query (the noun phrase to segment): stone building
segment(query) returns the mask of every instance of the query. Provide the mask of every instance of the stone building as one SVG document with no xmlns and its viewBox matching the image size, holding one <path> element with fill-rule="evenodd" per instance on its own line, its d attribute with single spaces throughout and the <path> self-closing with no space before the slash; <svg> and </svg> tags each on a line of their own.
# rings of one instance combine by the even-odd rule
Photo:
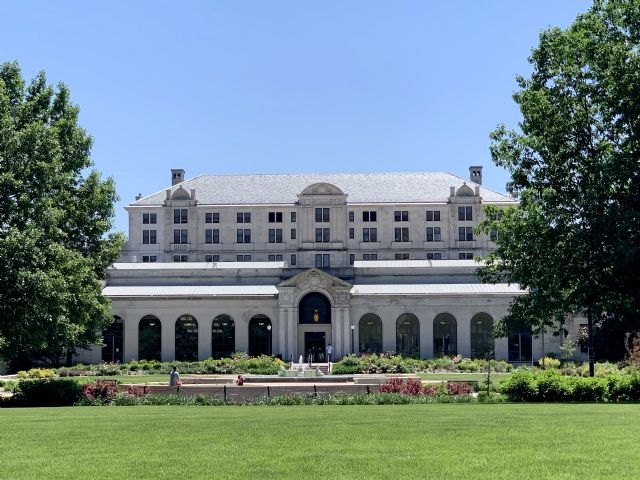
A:
<svg viewBox="0 0 640 480">
<path fill-rule="evenodd" d="M 472 259 L 486 254 L 494 247 L 490 236 L 476 235 L 473 229 L 483 217 L 483 205 L 514 206 L 516 200 L 482 186 L 482 167 L 472 166 L 469 180 L 445 173 L 287 174 L 259 175 L 202 175 L 186 181 L 184 170 L 172 170 L 172 187 L 148 196 L 140 196 L 126 208 L 129 214 L 129 239 L 118 262 L 110 270 L 104 294 L 111 298 L 115 322 L 105 333 L 105 347 L 81 353 L 81 361 L 138 359 L 189 360 L 224 357 L 235 351 L 276 355 L 288 360 L 312 356 L 314 361 L 326 361 L 326 346 L 331 343 L 335 358 L 352 353 L 396 352 L 423 358 L 457 354 L 468 357 L 494 357 L 515 362 L 528 362 L 558 348 L 559 338 L 550 336 L 534 337 L 527 331 L 494 341 L 490 333 L 494 320 L 504 315 L 513 296 L 524 294 L 516 285 L 481 285 L 474 276 L 478 264 Z"/>
</svg>

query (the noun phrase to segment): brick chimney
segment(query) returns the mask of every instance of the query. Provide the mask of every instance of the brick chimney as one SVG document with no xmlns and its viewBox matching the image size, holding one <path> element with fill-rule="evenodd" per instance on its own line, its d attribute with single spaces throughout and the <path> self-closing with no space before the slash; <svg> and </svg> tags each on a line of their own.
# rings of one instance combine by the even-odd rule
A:
<svg viewBox="0 0 640 480">
<path fill-rule="evenodd" d="M 177 184 L 182 183 L 185 179 L 185 170 L 181 169 L 171 169 L 172 185 L 173 186 Z"/>
<path fill-rule="evenodd" d="M 470 166 L 469 169 L 469 180 L 480 185 L 482 185 L 482 171 L 483 167 L 481 166 Z"/>
</svg>

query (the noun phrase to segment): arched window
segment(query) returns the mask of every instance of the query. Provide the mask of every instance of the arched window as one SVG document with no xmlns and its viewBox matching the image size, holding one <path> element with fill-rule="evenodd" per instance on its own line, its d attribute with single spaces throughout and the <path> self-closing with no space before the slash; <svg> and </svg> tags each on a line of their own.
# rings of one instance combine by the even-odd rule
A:
<svg viewBox="0 0 640 480">
<path fill-rule="evenodd" d="M 230 357 L 235 350 L 235 322 L 229 315 L 223 314 L 214 318 L 212 325 L 212 358 L 217 359 Z"/>
<path fill-rule="evenodd" d="M 178 361 L 198 361 L 198 322 L 192 315 L 182 315 L 177 320 L 175 324 L 175 359 Z"/>
<path fill-rule="evenodd" d="M 304 296 L 304 297 L 299 304 L 299 324 L 331 324 L 331 305 L 327 297 L 320 293 L 316 292 L 312 292 Z"/>
<path fill-rule="evenodd" d="M 382 340 L 382 324 L 381 320 L 376 314 L 369 313 L 360 318 L 359 325 L 359 349 L 360 353 L 379 353 L 383 351 Z"/>
<path fill-rule="evenodd" d="M 249 323 L 249 355 L 253 357 L 263 355 L 271 355 L 271 332 L 272 326 L 269 318 L 265 315 L 260 314 L 253 317 Z"/>
<path fill-rule="evenodd" d="M 420 346 L 419 342 L 420 338 L 420 331 L 419 322 L 416 316 L 412 314 L 403 314 L 398 317 L 396 325 L 396 352 L 404 357 L 409 357 L 420 358 Z"/>
<path fill-rule="evenodd" d="M 517 333 L 510 334 L 508 338 L 508 362 L 532 362 L 532 336 L 531 329 L 529 328 L 525 330 Z"/>
<path fill-rule="evenodd" d="M 471 349 L 471 358 L 485 359 L 494 358 L 493 320 L 491 316 L 485 313 L 478 313 L 472 317 L 470 327 Z"/>
<path fill-rule="evenodd" d="M 102 361 L 107 363 L 114 362 L 123 362 L 123 322 L 121 318 L 117 316 L 113 316 L 113 321 L 109 326 L 102 331 L 104 345 L 102 349 Z"/>
<path fill-rule="evenodd" d="M 434 357 L 445 356 L 452 356 L 457 354 L 457 321 L 453 315 L 446 313 L 441 313 L 436 316 L 434 320 L 434 325 L 433 329 L 434 333 Z"/>
<path fill-rule="evenodd" d="M 147 315 L 141 319 L 139 323 L 138 342 L 138 358 L 141 360 L 161 360 L 161 323 L 159 319 L 152 315 Z"/>
</svg>

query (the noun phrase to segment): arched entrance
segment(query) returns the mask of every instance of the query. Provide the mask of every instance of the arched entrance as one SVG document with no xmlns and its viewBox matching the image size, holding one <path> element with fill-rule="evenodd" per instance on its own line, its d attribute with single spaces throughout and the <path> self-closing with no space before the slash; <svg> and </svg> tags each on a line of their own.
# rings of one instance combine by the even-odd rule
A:
<svg viewBox="0 0 640 480">
<path fill-rule="evenodd" d="M 249 355 L 252 357 L 256 357 L 262 355 L 272 355 L 272 327 L 271 320 L 266 315 L 260 314 L 250 319 L 249 326 Z"/>
<path fill-rule="evenodd" d="M 299 351 L 304 352 L 304 357 L 305 361 L 310 358 L 312 362 L 327 362 L 326 350 L 327 345 L 331 344 L 331 325 L 332 321 L 331 316 L 331 304 L 328 298 L 324 295 L 318 292 L 311 292 L 304 296 L 299 303 L 298 314 L 298 335 Z"/>
<path fill-rule="evenodd" d="M 121 363 L 123 360 L 123 329 L 124 327 L 122 319 L 118 316 L 114 316 L 113 321 L 109 326 L 102 331 L 104 345 L 102 349 L 102 361 L 107 363 L 116 362 Z"/>
</svg>

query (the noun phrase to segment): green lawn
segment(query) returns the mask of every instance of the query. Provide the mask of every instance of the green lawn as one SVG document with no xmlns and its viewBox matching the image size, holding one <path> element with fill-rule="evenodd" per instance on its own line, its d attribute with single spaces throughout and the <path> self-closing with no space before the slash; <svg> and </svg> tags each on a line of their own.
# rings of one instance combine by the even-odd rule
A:
<svg viewBox="0 0 640 480">
<path fill-rule="evenodd" d="M 636 404 L 436 404 L 401 406 L 226 407 L 80 407 L 49 409 L 0 409 L 0 441 L 4 452 L 0 469 L 2 479 L 107 479 L 124 478 L 147 479 L 418 479 L 607 479 L 640 478 L 640 448 L 637 441 L 640 424 L 640 406 Z"/>
<path fill-rule="evenodd" d="M 421 373 L 417 376 L 423 380 L 444 380 L 467 381 L 486 381 L 487 376 L 486 373 Z M 491 375 L 492 383 L 509 377 L 510 373 L 492 373 Z"/>
</svg>

